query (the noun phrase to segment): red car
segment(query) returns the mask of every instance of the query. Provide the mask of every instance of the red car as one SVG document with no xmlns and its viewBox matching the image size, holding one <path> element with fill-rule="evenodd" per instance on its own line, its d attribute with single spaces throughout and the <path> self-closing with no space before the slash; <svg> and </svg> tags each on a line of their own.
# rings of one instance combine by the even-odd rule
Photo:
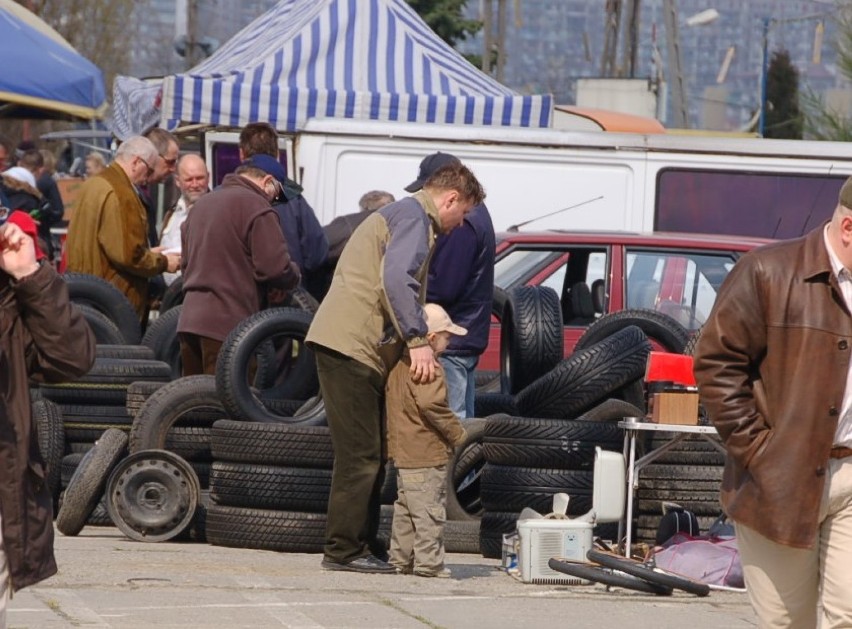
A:
<svg viewBox="0 0 852 629">
<path fill-rule="evenodd" d="M 638 308 L 655 310 L 671 316 L 690 330 L 698 330 L 709 313 L 721 284 L 739 257 L 751 249 L 773 241 L 762 238 L 679 233 L 575 232 L 553 230 L 538 232 L 505 232 L 498 235 L 494 285 L 503 289 L 526 285 L 550 286 L 559 294 L 565 328 L 565 354 L 569 354 L 587 326 L 606 313 Z M 492 321 L 489 345 L 479 364 L 481 370 L 500 371 L 500 326 L 495 317 Z"/>
</svg>

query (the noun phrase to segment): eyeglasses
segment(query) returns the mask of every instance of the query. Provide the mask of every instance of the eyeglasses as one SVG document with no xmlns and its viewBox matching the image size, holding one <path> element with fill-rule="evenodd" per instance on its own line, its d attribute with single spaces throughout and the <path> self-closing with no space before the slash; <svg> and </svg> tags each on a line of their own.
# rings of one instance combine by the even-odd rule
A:
<svg viewBox="0 0 852 629">
<path fill-rule="evenodd" d="M 168 168 L 173 168 L 175 167 L 178 160 L 178 158 L 169 159 L 164 156 L 165 155 L 160 154 L 160 158 L 163 159 L 164 163 L 166 164 Z"/>
<path fill-rule="evenodd" d="M 154 172 L 154 170 L 145 159 L 138 155 L 138 159 L 146 166 L 147 170 L 147 176 L 150 177 Z"/>
</svg>

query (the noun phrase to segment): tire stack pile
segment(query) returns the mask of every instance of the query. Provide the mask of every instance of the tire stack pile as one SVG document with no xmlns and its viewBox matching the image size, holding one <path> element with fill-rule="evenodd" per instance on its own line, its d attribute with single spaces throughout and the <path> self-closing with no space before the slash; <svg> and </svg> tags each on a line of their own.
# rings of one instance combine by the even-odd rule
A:
<svg viewBox="0 0 852 629">
<path fill-rule="evenodd" d="M 212 432 L 213 462 L 210 481 L 211 501 L 207 514 L 206 531 L 208 541 L 214 545 L 293 552 L 321 553 L 325 539 L 326 515 L 334 456 L 328 427 L 281 423 L 241 422 L 222 419 L 214 424 Z"/>
<path fill-rule="evenodd" d="M 486 419 L 483 439 L 484 465 L 480 481 L 482 505 L 485 511 L 481 521 L 480 536 L 480 552 L 487 558 L 501 558 L 502 534 L 514 532 L 519 514 L 527 506 L 542 514 L 551 513 L 554 493 L 563 492 L 570 496 L 568 515 L 577 516 L 588 512 L 592 506 L 594 447 L 620 451 L 623 443 L 622 431 L 612 422 L 516 417 L 506 415 L 494 415 Z M 615 537 L 611 525 L 598 525 L 594 534 L 611 539 Z"/>
</svg>

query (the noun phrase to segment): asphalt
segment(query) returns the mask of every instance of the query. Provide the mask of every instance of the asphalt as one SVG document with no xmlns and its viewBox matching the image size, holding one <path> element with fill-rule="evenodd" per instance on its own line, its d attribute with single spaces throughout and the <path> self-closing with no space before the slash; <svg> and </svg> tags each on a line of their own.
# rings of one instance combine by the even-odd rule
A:
<svg viewBox="0 0 852 629">
<path fill-rule="evenodd" d="M 115 528 L 87 527 L 78 537 L 65 537 L 57 533 L 56 548 L 60 570 L 57 576 L 16 594 L 10 604 L 9 627 L 49 629 L 69 627 L 128 628 L 197 628 L 285 627 L 297 629 L 346 628 L 396 629 L 451 628 L 526 629 L 535 627 L 661 629 L 741 628 L 757 626 L 745 593 L 713 591 L 706 599 L 686 594 L 657 597 L 599 586 L 535 585 L 522 583 L 499 568 L 499 561 L 463 554 L 449 554 L 447 564 L 453 576 L 449 580 L 397 575 L 368 575 L 321 570 L 321 556 L 217 547 L 198 543 L 144 543 L 128 540 Z"/>
</svg>

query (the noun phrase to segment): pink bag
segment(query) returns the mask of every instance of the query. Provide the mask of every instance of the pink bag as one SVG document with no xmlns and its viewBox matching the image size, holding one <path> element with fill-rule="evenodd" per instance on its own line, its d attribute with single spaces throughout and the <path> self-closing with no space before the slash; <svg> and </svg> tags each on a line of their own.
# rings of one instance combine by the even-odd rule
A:
<svg viewBox="0 0 852 629">
<path fill-rule="evenodd" d="M 654 559 L 656 566 L 664 570 L 711 585 L 720 585 L 740 588 L 744 587 L 743 573 L 735 537 L 717 537 L 695 538 L 678 532 L 662 548 L 654 553 Z"/>
</svg>

